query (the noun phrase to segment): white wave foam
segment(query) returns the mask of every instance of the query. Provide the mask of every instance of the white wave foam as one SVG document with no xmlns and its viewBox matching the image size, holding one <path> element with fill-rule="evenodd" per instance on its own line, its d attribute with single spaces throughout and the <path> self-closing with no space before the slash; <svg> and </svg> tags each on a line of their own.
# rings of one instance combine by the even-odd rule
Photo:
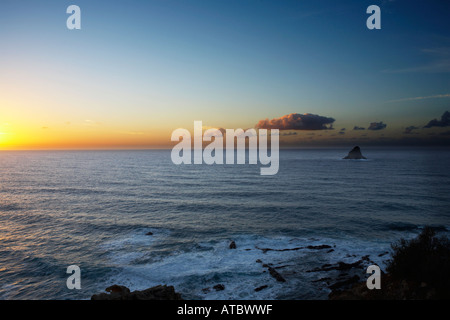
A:
<svg viewBox="0 0 450 320">
<path fill-rule="evenodd" d="M 160 241 L 168 237 L 170 233 L 166 230 L 150 228 L 143 228 L 131 233 L 119 236 L 115 239 L 107 241 L 101 245 L 100 249 L 108 254 L 111 260 L 113 265 L 122 265 L 126 266 L 146 257 L 151 247 Z M 150 231 L 151 235 L 147 235 Z"/>
<path fill-rule="evenodd" d="M 367 255 L 383 269 L 386 256 L 377 256 L 388 248 L 383 244 L 350 240 L 294 238 L 282 236 L 273 238 L 251 235 L 233 236 L 237 249 L 229 249 L 230 238 L 217 241 L 209 241 L 182 247 L 176 252 L 158 257 L 150 262 L 136 263 L 136 258 L 142 258 L 141 244 L 144 240 L 141 233 L 106 245 L 111 251 L 111 261 L 120 261 L 121 271 L 108 279 L 107 287 L 113 283 L 127 286 L 132 290 L 140 290 L 160 284 L 173 285 L 186 299 L 238 300 L 257 299 L 268 300 L 281 298 L 326 298 L 329 291 L 325 286 L 313 282 L 324 275 L 316 272 L 304 272 L 328 263 L 332 264 L 340 262 L 352 263 Z M 274 279 L 263 264 L 268 264 L 277 270 L 287 281 L 282 283 Z M 308 249 L 307 246 L 318 246 L 325 244 L 332 248 L 318 249 Z M 213 287 L 218 284 L 224 285 L 224 290 L 216 291 Z M 262 286 L 268 286 L 257 293 L 254 289 Z M 145 246 L 151 247 L 151 242 Z M 151 249 L 146 254 L 151 254 Z"/>
</svg>

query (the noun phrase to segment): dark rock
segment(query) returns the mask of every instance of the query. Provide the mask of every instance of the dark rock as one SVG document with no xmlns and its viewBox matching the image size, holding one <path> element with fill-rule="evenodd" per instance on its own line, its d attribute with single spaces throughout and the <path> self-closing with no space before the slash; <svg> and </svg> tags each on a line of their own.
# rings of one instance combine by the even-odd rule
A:
<svg viewBox="0 0 450 320">
<path fill-rule="evenodd" d="M 210 292 L 210 288 L 203 288 L 202 291 L 204 293 L 209 293 Z"/>
<path fill-rule="evenodd" d="M 259 258 L 258 260 L 257 258 L 256 263 L 262 263 L 262 262 Z"/>
<path fill-rule="evenodd" d="M 348 154 L 347 156 L 342 159 L 366 159 L 362 154 L 360 149 L 359 146 L 355 146 Z"/>
<path fill-rule="evenodd" d="M 362 265 L 363 260 L 358 260 L 357 262 L 351 263 L 339 262 L 335 265 L 327 264 L 321 265 L 323 266 L 319 268 L 315 268 L 311 270 L 307 270 L 306 272 L 313 272 L 328 271 L 333 270 L 344 271 L 349 270 L 353 268 L 361 268 L 361 263 Z"/>
<path fill-rule="evenodd" d="M 153 287 L 140 291 L 131 291 L 126 287 L 117 285 L 113 285 L 105 290 L 110 294 L 105 293 L 95 294 L 91 297 L 91 300 L 182 300 L 181 295 L 175 291 L 173 286 L 160 285 Z"/>
<path fill-rule="evenodd" d="M 254 289 L 255 292 L 258 292 L 268 287 L 268 285 L 263 285 Z"/>
<path fill-rule="evenodd" d="M 280 252 L 289 251 L 295 251 L 307 248 L 308 249 L 315 250 L 328 249 L 332 248 L 331 246 L 327 245 L 318 245 L 316 246 L 310 245 L 306 247 L 297 247 L 293 248 L 277 249 L 267 248 L 263 248 L 255 247 L 258 249 L 263 251 L 263 253 L 265 253 L 269 251 L 276 251 Z"/>
<path fill-rule="evenodd" d="M 341 271 L 345 270 L 349 270 L 353 268 L 360 268 L 361 266 L 362 260 L 360 260 L 353 263 L 338 262 L 338 266 L 334 269 L 336 270 L 340 270 Z"/>
<path fill-rule="evenodd" d="M 147 232 L 146 235 L 153 235 L 153 233 L 151 232 Z"/>
<path fill-rule="evenodd" d="M 130 291 L 127 287 L 118 285 L 113 285 L 105 289 L 106 292 L 122 294 L 126 294 L 130 293 Z"/>
<path fill-rule="evenodd" d="M 302 249 L 304 249 L 304 247 L 289 248 L 283 249 L 277 249 L 267 248 L 263 248 L 255 247 L 258 249 L 263 251 L 263 253 L 265 253 L 269 251 L 276 251 L 280 252 L 289 251 L 296 251 Z"/>
<path fill-rule="evenodd" d="M 215 289 L 217 291 L 221 291 L 225 289 L 225 286 L 222 284 L 218 284 L 214 286 L 213 289 Z"/>
<path fill-rule="evenodd" d="M 306 247 L 309 249 L 316 249 L 314 250 L 328 249 L 332 248 L 331 246 L 327 245 L 322 245 L 314 246 L 310 245 Z"/>
<path fill-rule="evenodd" d="M 325 277 L 315 280 L 312 281 L 313 283 L 318 282 L 325 282 L 331 280 L 333 280 L 329 277 Z"/>
<path fill-rule="evenodd" d="M 236 249 L 236 245 L 235 241 L 231 241 L 230 245 L 229 246 L 230 249 Z"/>
<path fill-rule="evenodd" d="M 360 280 L 359 276 L 356 275 L 348 279 L 343 281 L 338 282 L 328 287 L 332 290 L 340 289 L 340 288 L 351 285 L 356 283 Z"/>
<path fill-rule="evenodd" d="M 435 288 L 430 288 L 427 283 L 426 287 L 421 283 L 408 280 L 395 279 L 390 274 L 386 274 L 381 277 L 381 290 L 375 290 L 377 289 L 370 290 L 367 288 L 366 281 L 358 282 L 350 287 L 352 288 L 342 290 L 334 288 L 328 297 L 331 300 L 420 300 L 437 299 L 441 298 L 437 294 Z"/>
<path fill-rule="evenodd" d="M 277 281 L 282 282 L 286 282 L 286 280 L 273 268 L 269 266 L 267 266 L 268 268 L 268 270 L 271 276 L 277 280 Z"/>
</svg>

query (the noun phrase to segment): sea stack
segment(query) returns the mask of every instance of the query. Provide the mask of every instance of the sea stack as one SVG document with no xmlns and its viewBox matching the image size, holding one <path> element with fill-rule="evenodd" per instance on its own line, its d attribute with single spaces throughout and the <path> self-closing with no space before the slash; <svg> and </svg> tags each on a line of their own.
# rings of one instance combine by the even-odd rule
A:
<svg viewBox="0 0 450 320">
<path fill-rule="evenodd" d="M 359 146 L 355 146 L 348 154 L 347 156 L 342 159 L 366 159 L 361 153 Z"/>
</svg>

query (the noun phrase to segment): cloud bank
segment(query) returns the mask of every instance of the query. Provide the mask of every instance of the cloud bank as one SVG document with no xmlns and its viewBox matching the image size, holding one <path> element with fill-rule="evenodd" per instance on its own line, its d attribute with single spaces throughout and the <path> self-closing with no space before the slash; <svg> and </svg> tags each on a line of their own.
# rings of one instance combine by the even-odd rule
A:
<svg viewBox="0 0 450 320">
<path fill-rule="evenodd" d="M 441 120 L 434 119 L 434 120 L 429 121 L 429 123 L 428 124 L 424 126 L 424 128 L 439 127 L 446 127 L 450 126 L 450 112 L 448 111 L 447 111 L 441 116 Z"/>
<path fill-rule="evenodd" d="M 302 114 L 295 113 L 291 113 L 291 114 L 283 116 L 279 118 L 260 120 L 256 126 L 256 128 L 263 129 L 295 130 L 322 130 L 333 129 L 332 125 L 335 120 L 334 118 L 317 115 L 308 113 Z"/>
<path fill-rule="evenodd" d="M 382 122 L 374 122 L 370 123 L 370 127 L 369 125 L 368 130 L 381 130 L 386 128 L 387 126 L 387 124 L 385 124 L 381 121 Z"/>
<path fill-rule="evenodd" d="M 410 126 L 406 127 L 403 133 L 406 134 L 411 134 L 413 130 L 415 130 L 419 129 L 418 127 L 414 126 Z"/>
</svg>

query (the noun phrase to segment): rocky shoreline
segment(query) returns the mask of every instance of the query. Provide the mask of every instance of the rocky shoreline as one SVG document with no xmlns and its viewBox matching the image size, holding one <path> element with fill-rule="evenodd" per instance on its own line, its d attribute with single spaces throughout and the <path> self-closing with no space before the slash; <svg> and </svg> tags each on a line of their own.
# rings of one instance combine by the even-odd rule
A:
<svg viewBox="0 0 450 320">
<path fill-rule="evenodd" d="M 311 281 L 321 287 L 326 287 L 331 291 L 330 296 L 337 297 L 337 293 L 351 288 L 351 286 L 359 282 L 366 274 L 367 265 L 374 264 L 367 255 L 358 259 L 354 256 L 350 256 L 355 258 L 354 262 L 348 263 L 341 261 L 334 264 L 325 264 L 310 270 L 303 271 L 301 272 L 324 274 L 317 279 Z M 94 294 L 90 300 L 178 300 L 182 299 L 181 294 L 176 292 L 173 286 L 160 285 L 140 291 L 132 291 L 127 287 L 116 284 L 107 288 L 105 293 Z M 283 283 L 289 282 L 280 270 L 287 266 L 284 265 L 273 266 L 273 264 L 263 262 L 262 259 L 258 259 L 254 262 L 260 264 L 262 268 L 262 272 L 267 272 L 276 282 Z M 325 244 L 319 245 L 311 245 L 299 247 L 282 249 L 264 248 L 254 247 L 259 250 L 264 254 L 270 251 L 290 251 L 305 250 L 322 251 L 326 254 L 335 251 L 336 247 Z M 211 287 L 206 287 L 201 290 L 204 295 L 214 291 L 221 291 L 226 289 L 224 284 L 219 283 Z M 255 287 L 253 291 L 258 292 L 269 287 L 270 283 L 264 283 Z M 231 250 L 237 249 L 237 245 L 235 241 L 231 241 L 228 247 Z M 387 254 L 387 252 L 379 255 L 380 256 Z"/>
<path fill-rule="evenodd" d="M 402 239 L 397 243 L 391 245 L 392 252 L 386 268 L 388 273 L 381 271 L 381 289 L 368 289 L 366 282 L 368 278 L 367 267 L 375 264 L 367 254 L 358 259 L 355 255 L 348 255 L 347 258 L 355 258 L 353 263 L 340 261 L 332 264 L 326 264 L 302 272 L 319 274 L 317 278 L 311 282 L 329 289 L 328 300 L 415 300 L 446 299 L 450 298 L 450 279 L 447 274 L 450 267 L 450 239 L 443 237 L 437 238 L 434 228 L 426 227 L 417 238 L 410 240 Z M 181 295 L 175 291 L 173 286 L 160 285 L 141 291 L 130 291 L 126 286 L 114 285 L 106 289 L 107 293 L 94 294 L 90 299 L 94 300 L 182 300 Z M 284 265 L 274 266 L 269 263 L 264 263 L 260 258 L 254 262 L 259 264 L 264 268 L 263 272 L 268 272 L 277 282 L 284 283 L 289 281 L 288 273 L 279 271 Z M 325 254 L 333 252 L 336 248 L 323 244 L 321 245 L 281 249 L 263 248 L 254 247 L 264 254 L 270 251 L 325 250 Z M 225 285 L 217 284 L 210 288 L 204 288 L 202 292 L 207 293 L 213 290 L 218 291 L 225 290 Z M 269 284 L 263 284 L 253 289 L 257 292 L 267 288 Z M 237 245 L 233 240 L 229 246 L 230 251 L 236 249 Z M 389 254 L 387 250 L 377 256 L 382 257 Z"/>
<path fill-rule="evenodd" d="M 124 286 L 114 285 L 107 288 L 105 293 L 94 294 L 91 298 L 91 300 L 182 300 L 181 295 L 175 291 L 173 286 L 160 285 L 153 287 L 140 291 L 130 291 L 130 289 Z"/>
<path fill-rule="evenodd" d="M 370 290 L 367 288 L 366 281 L 358 282 L 354 283 L 349 289 L 343 290 L 333 290 L 329 295 L 329 300 L 430 300 L 439 298 L 435 289 L 426 282 L 419 282 L 404 280 L 397 280 L 388 274 L 383 274 L 381 278 L 381 290 Z"/>
</svg>

